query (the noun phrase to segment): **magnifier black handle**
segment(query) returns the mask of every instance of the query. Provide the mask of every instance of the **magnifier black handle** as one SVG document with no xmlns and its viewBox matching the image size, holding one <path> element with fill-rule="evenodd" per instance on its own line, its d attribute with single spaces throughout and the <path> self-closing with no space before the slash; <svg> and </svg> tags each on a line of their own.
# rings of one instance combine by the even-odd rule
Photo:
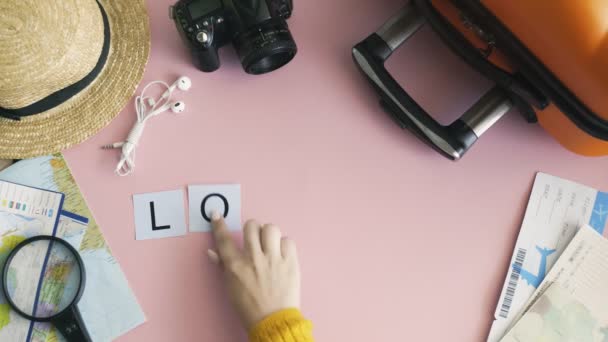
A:
<svg viewBox="0 0 608 342">
<path fill-rule="evenodd" d="M 56 327 L 66 340 L 68 342 L 92 342 L 91 338 L 87 330 L 79 310 L 78 310 L 77 306 L 74 305 L 53 319 L 51 323 Z"/>
</svg>

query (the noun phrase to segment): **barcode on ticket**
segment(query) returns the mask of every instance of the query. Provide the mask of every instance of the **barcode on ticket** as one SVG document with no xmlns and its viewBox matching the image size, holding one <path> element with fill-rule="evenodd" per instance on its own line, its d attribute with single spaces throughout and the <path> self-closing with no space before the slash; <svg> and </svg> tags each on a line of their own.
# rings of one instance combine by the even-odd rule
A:
<svg viewBox="0 0 608 342">
<path fill-rule="evenodd" d="M 503 318 L 507 318 L 510 310 L 518 283 L 520 278 L 521 272 L 523 265 L 527 253 L 527 249 L 519 248 L 517 252 L 515 261 L 511 268 L 511 275 L 510 273 L 507 289 L 504 296 L 500 311 L 499 316 Z"/>
</svg>

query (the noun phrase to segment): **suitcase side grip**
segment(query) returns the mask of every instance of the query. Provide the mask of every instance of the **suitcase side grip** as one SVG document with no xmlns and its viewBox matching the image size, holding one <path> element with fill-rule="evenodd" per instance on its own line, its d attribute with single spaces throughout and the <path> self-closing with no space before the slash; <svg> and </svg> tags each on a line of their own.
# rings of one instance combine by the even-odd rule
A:
<svg viewBox="0 0 608 342">
<path fill-rule="evenodd" d="M 386 69 L 384 64 L 396 49 L 408 40 L 424 24 L 425 20 L 418 12 L 415 6 L 411 2 L 377 31 L 353 48 L 353 57 L 359 68 L 375 89 L 380 96 L 382 105 L 399 125 L 409 129 L 425 142 L 451 160 L 459 160 L 482 134 L 507 112 L 513 106 L 507 95 L 498 87 L 494 87 L 458 119 L 451 124 L 446 126 L 440 124 L 429 115 L 394 79 Z"/>
</svg>

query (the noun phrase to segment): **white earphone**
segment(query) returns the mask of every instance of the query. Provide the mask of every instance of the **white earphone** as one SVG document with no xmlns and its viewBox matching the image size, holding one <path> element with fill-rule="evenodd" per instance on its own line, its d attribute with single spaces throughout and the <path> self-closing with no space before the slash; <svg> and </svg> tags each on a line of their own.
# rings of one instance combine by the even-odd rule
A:
<svg viewBox="0 0 608 342">
<path fill-rule="evenodd" d="M 186 107 L 184 102 L 178 101 L 179 102 L 174 102 L 171 107 L 171 111 L 176 114 L 184 112 Z"/>
<path fill-rule="evenodd" d="M 101 148 L 108 149 L 122 148 L 121 158 L 117 166 L 115 171 L 118 175 L 123 176 L 129 175 L 134 171 L 135 165 L 135 150 L 142 135 L 147 121 L 151 118 L 169 110 L 176 114 L 184 112 L 186 107 L 183 101 L 170 102 L 172 94 L 176 89 L 184 91 L 188 91 L 192 85 L 190 78 L 183 76 L 171 85 L 161 81 L 152 82 L 145 86 L 141 94 L 135 98 L 135 108 L 137 116 L 137 120 L 125 141 L 104 146 Z M 157 84 L 167 88 L 158 101 L 150 97 L 145 96 L 146 91 L 152 86 Z"/>
<path fill-rule="evenodd" d="M 182 76 L 175 82 L 170 86 L 168 88 L 163 94 L 160 99 L 169 97 L 176 88 L 177 88 L 183 91 L 187 91 L 191 88 L 192 84 L 192 83 L 189 77 L 183 76 Z"/>
<path fill-rule="evenodd" d="M 170 111 L 176 114 L 178 114 L 184 112 L 186 107 L 184 102 L 180 101 L 176 101 L 176 102 L 166 104 L 151 112 L 146 116 L 150 117 L 155 116 L 168 110 L 172 110 Z"/>
</svg>

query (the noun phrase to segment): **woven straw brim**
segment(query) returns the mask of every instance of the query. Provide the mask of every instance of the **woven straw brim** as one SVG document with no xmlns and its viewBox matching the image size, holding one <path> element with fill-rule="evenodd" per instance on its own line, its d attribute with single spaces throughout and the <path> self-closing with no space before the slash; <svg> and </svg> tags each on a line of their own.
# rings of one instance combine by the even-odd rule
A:
<svg viewBox="0 0 608 342">
<path fill-rule="evenodd" d="M 46 112 L 24 118 L 20 121 L 16 121 L 0 118 L 0 159 L 21 159 L 51 154 L 65 149 L 81 142 L 95 134 L 117 116 L 131 98 L 143 76 L 150 50 L 150 30 L 147 12 L 143 0 L 99 0 L 109 18 L 111 33 L 110 54 L 104 68 L 95 81 L 84 90 L 66 102 Z"/>
</svg>

